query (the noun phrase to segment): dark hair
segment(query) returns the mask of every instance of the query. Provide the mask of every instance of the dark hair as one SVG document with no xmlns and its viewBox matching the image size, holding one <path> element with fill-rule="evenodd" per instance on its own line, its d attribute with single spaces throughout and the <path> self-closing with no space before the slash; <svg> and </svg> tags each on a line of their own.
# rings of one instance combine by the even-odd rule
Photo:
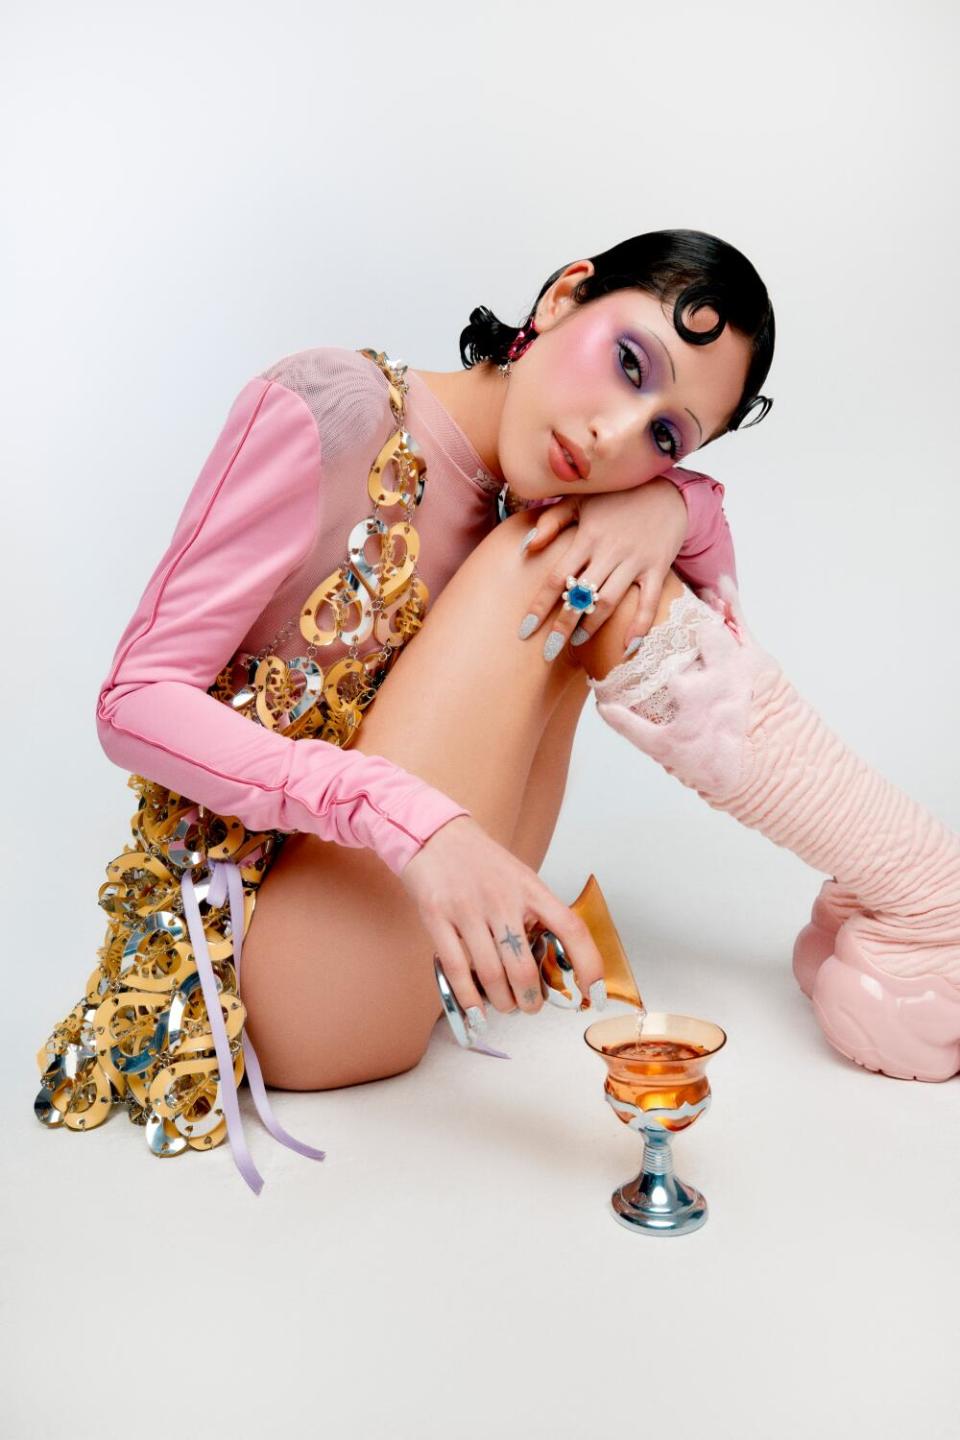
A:
<svg viewBox="0 0 960 1440">
<path fill-rule="evenodd" d="M 742 394 L 725 427 L 708 438 L 712 440 L 727 431 L 742 428 L 745 418 L 757 404 L 762 408 L 750 425 L 758 424 L 772 407 L 773 399 L 758 394 L 772 363 L 775 335 L 774 312 L 765 286 L 753 265 L 740 251 L 717 237 L 698 230 L 672 229 L 645 233 L 622 242 L 592 258 L 594 273 L 580 281 L 571 294 L 576 304 L 583 304 L 619 289 L 634 287 L 674 303 L 673 325 L 684 342 L 702 346 L 716 339 L 727 325 L 751 341 L 751 358 Z M 476 307 L 460 337 L 461 362 L 467 369 L 478 363 L 499 364 L 506 360 L 509 348 L 521 329 L 528 325 L 541 298 L 566 267 L 562 266 L 545 281 L 521 326 L 504 325 L 487 307 Z M 682 314 L 691 307 L 695 312 L 706 305 L 718 311 L 718 323 L 710 330 L 692 331 L 684 324 Z"/>
</svg>

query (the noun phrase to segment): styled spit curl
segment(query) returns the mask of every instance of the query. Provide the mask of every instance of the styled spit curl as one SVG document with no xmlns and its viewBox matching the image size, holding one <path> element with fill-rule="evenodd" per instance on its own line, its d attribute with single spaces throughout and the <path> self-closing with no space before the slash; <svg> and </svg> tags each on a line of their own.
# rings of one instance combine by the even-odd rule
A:
<svg viewBox="0 0 960 1440">
<path fill-rule="evenodd" d="M 657 296 L 664 303 L 673 302 L 673 323 L 677 333 L 687 344 L 702 345 L 712 343 L 728 324 L 751 343 L 751 359 L 741 396 L 725 426 L 715 431 L 704 444 L 724 433 L 758 424 L 772 408 L 773 400 L 759 393 L 771 366 L 775 340 L 774 312 L 766 287 L 751 262 L 733 246 L 706 232 L 682 228 L 643 233 L 590 258 L 595 272 L 579 282 L 571 294 L 576 304 L 584 304 L 619 289 L 636 288 Z M 562 266 L 545 281 L 524 320 L 517 326 L 502 323 L 485 305 L 474 309 L 460 337 L 461 360 L 466 369 L 478 364 L 498 365 L 506 361 L 510 347 L 521 330 L 530 324 L 539 301 L 566 267 Z M 716 310 L 719 319 L 713 329 L 702 331 L 689 330 L 682 316 L 708 306 Z M 758 414 L 745 426 L 746 417 L 758 407 Z"/>
</svg>

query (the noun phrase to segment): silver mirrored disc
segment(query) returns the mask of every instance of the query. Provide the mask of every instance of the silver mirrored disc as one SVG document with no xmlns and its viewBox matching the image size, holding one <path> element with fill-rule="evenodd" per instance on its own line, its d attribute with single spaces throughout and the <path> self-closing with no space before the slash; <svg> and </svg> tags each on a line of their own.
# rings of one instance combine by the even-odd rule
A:
<svg viewBox="0 0 960 1440">
<path fill-rule="evenodd" d="M 365 544 L 373 534 L 383 535 L 390 529 L 384 521 L 374 516 L 369 516 L 354 526 L 349 532 L 347 544 L 349 563 L 374 591 L 380 589 L 375 567 L 365 559 Z"/>
<path fill-rule="evenodd" d="M 372 633 L 374 622 L 374 615 L 371 596 L 356 576 L 348 576 L 352 581 L 355 588 L 355 599 L 360 608 L 361 618 L 354 630 L 341 629 L 340 638 L 347 645 L 360 644 Z"/>
<path fill-rule="evenodd" d="M 160 911 L 144 916 L 138 916 L 124 945 L 121 961 L 127 962 L 140 953 L 142 947 L 149 937 L 159 931 L 164 931 L 172 941 L 181 941 L 186 938 L 187 930 L 183 918 L 171 911 Z"/>
<path fill-rule="evenodd" d="M 64 1114 L 53 1105 L 51 1088 L 44 1086 L 39 1090 L 34 1103 L 34 1111 L 37 1118 L 49 1128 L 55 1128 L 64 1124 Z"/>
<path fill-rule="evenodd" d="M 426 473 L 426 461 L 421 447 L 415 438 L 406 430 L 401 430 L 401 442 L 409 453 L 404 469 L 404 478 L 400 492 L 403 502 L 409 505 L 420 506 L 425 489 Z M 413 480 L 413 490 L 408 489 L 410 480 Z"/>
<path fill-rule="evenodd" d="M 296 671 L 304 676 L 304 688 L 300 698 L 290 710 L 283 721 L 284 725 L 292 724 L 318 703 L 323 691 L 324 672 L 310 656 L 297 656 L 286 662 L 290 671 Z"/>
<path fill-rule="evenodd" d="M 195 808 L 189 816 L 180 818 L 166 845 L 166 852 L 171 862 L 183 868 L 192 868 L 202 863 L 205 853 L 201 850 L 190 850 L 183 845 L 183 839 L 196 824 L 198 812 Z"/>
<path fill-rule="evenodd" d="M 82 1060 L 95 1058 L 97 1052 L 97 1045 L 96 1032 L 94 1023 L 98 1006 L 88 1006 L 84 1012 L 84 1023 L 81 1028 L 78 1058 Z"/>
<path fill-rule="evenodd" d="M 201 984 L 199 973 L 195 971 L 184 979 L 172 996 L 169 1010 L 165 1016 L 169 1048 L 175 1049 L 179 1044 L 182 1037 L 184 1011 L 190 1003 L 192 992 Z"/>
<path fill-rule="evenodd" d="M 163 1119 L 154 1112 L 149 1115 L 146 1121 L 145 1130 L 146 1143 L 153 1153 L 163 1158 L 180 1153 L 189 1148 L 186 1140 L 179 1136 L 171 1137 L 165 1132 Z"/>
<path fill-rule="evenodd" d="M 138 1074 L 147 1070 L 154 1063 L 157 1053 L 164 1047 L 166 1028 L 166 1011 L 164 1011 L 155 1025 L 152 1036 L 145 1040 L 140 1050 L 135 1055 L 128 1055 L 119 1045 L 113 1044 L 110 1049 L 111 1062 L 121 1074 Z"/>
</svg>

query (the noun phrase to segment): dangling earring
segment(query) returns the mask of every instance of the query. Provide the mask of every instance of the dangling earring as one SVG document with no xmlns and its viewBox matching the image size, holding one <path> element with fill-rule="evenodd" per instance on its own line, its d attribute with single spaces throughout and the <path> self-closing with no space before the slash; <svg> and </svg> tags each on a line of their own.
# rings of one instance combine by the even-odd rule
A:
<svg viewBox="0 0 960 1440">
<path fill-rule="evenodd" d="M 498 369 L 504 377 L 508 377 L 513 360 L 519 359 L 537 336 L 534 318 L 531 316 L 524 326 L 519 330 L 508 351 L 506 361 L 499 364 Z"/>
</svg>

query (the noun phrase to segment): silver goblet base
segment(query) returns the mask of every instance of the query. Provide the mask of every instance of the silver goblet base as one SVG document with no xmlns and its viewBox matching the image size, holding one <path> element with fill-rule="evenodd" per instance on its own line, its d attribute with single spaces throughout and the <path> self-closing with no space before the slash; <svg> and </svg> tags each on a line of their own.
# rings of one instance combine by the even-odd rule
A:
<svg viewBox="0 0 960 1440">
<path fill-rule="evenodd" d="M 634 1111 L 630 1126 L 640 1131 L 644 1138 L 643 1164 L 640 1173 L 633 1179 L 618 1187 L 611 1197 L 613 1217 L 626 1228 L 645 1234 L 672 1235 L 687 1234 L 704 1225 L 708 1215 L 708 1206 L 703 1194 L 674 1175 L 670 1133 L 659 1125 L 657 1115 L 672 1118 L 680 1116 L 681 1111 L 642 1111 L 608 1095 L 607 1100 L 617 1111 Z M 683 1114 L 702 1113 L 710 1103 L 708 1095 L 695 1106 L 681 1106 Z"/>
<path fill-rule="evenodd" d="M 611 1196 L 611 1206 L 614 1218 L 626 1228 L 646 1234 L 675 1235 L 690 1233 L 704 1224 L 708 1214 L 707 1202 L 701 1192 L 687 1185 L 672 1174 L 665 1175 L 651 1172 L 644 1168 L 638 1176 L 618 1188 Z M 644 1150 L 646 1163 L 648 1145 Z"/>
</svg>

